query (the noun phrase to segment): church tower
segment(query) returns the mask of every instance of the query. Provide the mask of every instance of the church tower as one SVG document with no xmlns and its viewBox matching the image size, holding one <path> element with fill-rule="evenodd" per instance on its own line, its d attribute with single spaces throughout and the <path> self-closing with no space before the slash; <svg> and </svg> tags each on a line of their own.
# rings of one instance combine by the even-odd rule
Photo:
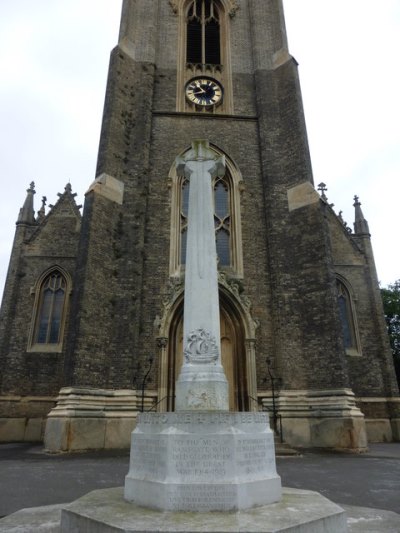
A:
<svg viewBox="0 0 400 533">
<path fill-rule="evenodd" d="M 400 438 L 400 404 L 383 317 L 368 228 L 357 198 L 355 233 L 351 233 L 329 204 L 323 186 L 321 196 L 314 187 L 296 60 L 288 52 L 282 0 L 124 0 L 119 41 L 111 56 L 96 176 L 87 193 L 77 241 L 76 261 L 67 276 L 71 287 L 58 362 L 62 367 L 51 393 L 59 399 L 47 419 L 45 445 L 52 450 L 127 446 L 138 409 L 174 410 L 175 381 L 182 363 L 183 299 L 189 180 L 177 174 L 175 160 L 190 150 L 193 139 L 206 139 L 217 157 L 225 156 L 226 174 L 213 180 L 215 232 L 218 256 L 222 361 L 229 384 L 230 410 L 270 410 L 275 423 L 280 419 L 284 437 L 291 445 L 362 449 L 367 445 L 367 434 L 375 440 Z"/>
</svg>

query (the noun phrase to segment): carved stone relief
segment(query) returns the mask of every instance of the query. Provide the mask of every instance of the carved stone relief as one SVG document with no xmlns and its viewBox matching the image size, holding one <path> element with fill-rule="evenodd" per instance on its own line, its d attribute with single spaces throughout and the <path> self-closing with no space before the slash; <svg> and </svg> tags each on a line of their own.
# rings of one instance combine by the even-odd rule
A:
<svg viewBox="0 0 400 533">
<path fill-rule="evenodd" d="M 234 298 L 242 309 L 248 328 L 247 334 L 249 338 L 253 338 L 256 330 L 259 326 L 259 320 L 252 318 L 251 309 L 252 304 L 250 298 L 244 294 L 244 290 L 241 280 L 229 277 L 225 272 L 220 271 L 218 274 L 218 280 L 219 286 L 225 288 Z M 173 306 L 181 295 L 184 288 L 184 276 L 170 278 L 166 287 L 163 300 L 163 310 L 161 318 L 157 315 L 154 323 L 156 337 L 165 337 L 167 334 L 168 324 Z"/>
<path fill-rule="evenodd" d="M 198 330 L 191 332 L 186 340 L 186 347 L 184 351 L 184 354 L 186 362 L 192 364 L 200 364 L 215 363 L 219 358 L 218 347 L 215 338 L 208 332 L 202 329 L 198 329 Z"/>
</svg>

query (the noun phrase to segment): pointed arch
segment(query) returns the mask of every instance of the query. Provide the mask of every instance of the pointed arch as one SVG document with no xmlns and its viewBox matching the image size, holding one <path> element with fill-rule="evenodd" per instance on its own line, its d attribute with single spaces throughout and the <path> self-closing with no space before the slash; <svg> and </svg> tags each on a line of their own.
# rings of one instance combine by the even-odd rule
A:
<svg viewBox="0 0 400 533">
<path fill-rule="evenodd" d="M 216 157 L 225 156 L 226 166 L 226 172 L 223 178 L 216 177 L 213 181 L 215 209 L 214 213 L 216 233 L 217 252 L 219 259 L 219 269 L 229 273 L 239 278 L 243 277 L 243 264 L 240 196 L 244 186 L 243 178 L 238 167 L 231 158 L 215 145 L 210 143 L 210 148 L 215 152 Z M 186 232 L 188 220 L 188 214 L 187 210 L 188 202 L 189 181 L 183 176 L 178 176 L 175 163 L 171 166 L 168 178 L 171 190 L 171 218 L 170 241 L 170 276 L 175 277 L 179 276 L 184 268 L 185 256 Z M 180 154 L 181 158 L 190 149 L 189 147 Z"/>
<path fill-rule="evenodd" d="M 68 272 L 58 265 L 54 265 L 42 273 L 32 290 L 35 297 L 34 301 L 30 332 L 29 338 L 28 351 L 53 352 L 61 352 L 62 348 L 69 297 L 71 290 L 71 278 Z"/>
<path fill-rule="evenodd" d="M 345 350 L 348 355 L 361 355 L 361 347 L 358 328 L 357 319 L 354 302 L 353 291 L 351 285 L 342 275 L 336 274 L 336 282 L 338 303 L 339 315 L 342 328 L 342 334 Z"/>
<path fill-rule="evenodd" d="M 230 409 L 249 411 L 257 410 L 257 390 L 255 340 L 257 324 L 252 318 L 249 299 L 239 297 L 237 283 L 229 280 L 223 273 L 219 275 L 219 292 L 221 328 L 221 344 L 223 365 L 230 385 Z M 159 400 L 158 409 L 162 411 L 173 410 L 175 383 L 182 362 L 183 306 L 184 292 L 182 283 L 174 284 L 174 288 L 169 300 L 165 302 L 164 313 L 160 321 L 158 342 L 159 354 L 159 383 L 158 396 Z"/>
<path fill-rule="evenodd" d="M 221 15 L 221 7 L 218 0 L 191 0 L 187 6 L 186 17 L 186 63 L 192 65 L 198 64 L 203 65 L 211 65 L 215 67 L 220 66 L 221 62 L 221 48 L 220 29 L 221 23 L 220 19 Z"/>
</svg>

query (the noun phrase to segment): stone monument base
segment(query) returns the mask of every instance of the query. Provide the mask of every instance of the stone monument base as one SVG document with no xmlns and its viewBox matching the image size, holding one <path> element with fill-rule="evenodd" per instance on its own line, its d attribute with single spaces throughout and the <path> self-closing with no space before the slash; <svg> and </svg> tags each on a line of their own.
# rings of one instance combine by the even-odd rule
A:
<svg viewBox="0 0 400 533">
<path fill-rule="evenodd" d="M 170 413 L 144 413 L 139 415 L 136 428 L 132 434 L 130 469 L 125 482 L 125 498 L 141 506 L 163 510 L 178 511 L 235 511 L 268 504 L 279 501 L 281 494 L 281 481 L 276 472 L 273 434 L 270 430 L 267 413 L 245 412 L 236 413 L 222 412 L 185 411 Z"/>
<path fill-rule="evenodd" d="M 61 533 L 68 533 L 79 531 L 93 531 L 97 533 L 174 531 L 175 532 L 204 532 L 225 533 L 242 531 L 258 533 L 280 532 L 291 533 L 347 533 L 346 511 L 318 493 L 304 490 L 284 488 L 281 500 L 271 505 L 258 507 L 245 511 L 227 513 L 219 512 L 200 513 L 190 512 L 162 512 L 141 507 L 124 500 L 121 487 L 94 491 L 77 500 L 63 509 L 61 515 Z"/>
</svg>

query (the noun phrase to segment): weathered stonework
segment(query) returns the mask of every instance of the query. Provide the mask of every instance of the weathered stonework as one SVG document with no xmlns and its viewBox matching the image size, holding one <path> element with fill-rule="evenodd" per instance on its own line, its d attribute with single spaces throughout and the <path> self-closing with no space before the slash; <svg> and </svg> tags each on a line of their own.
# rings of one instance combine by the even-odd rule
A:
<svg viewBox="0 0 400 533">
<path fill-rule="evenodd" d="M 36 440 L 39 423 L 54 406 L 61 387 L 142 390 L 157 397 L 157 409 L 162 410 L 173 404 L 175 363 L 178 359 L 184 268 L 178 278 L 170 278 L 171 196 L 169 174 L 176 157 L 189 149 L 192 139 L 206 139 L 239 169 L 243 181 L 239 198 L 243 269 L 239 272 L 220 268 L 220 304 L 231 335 L 224 344 L 233 346 L 238 409 L 256 410 L 271 397 L 271 385 L 266 362 L 267 357 L 276 376 L 281 378 L 279 412 L 287 429 L 287 439 L 304 446 L 313 445 L 317 420 L 304 414 L 302 437 L 295 435 L 293 418 L 284 402 L 296 391 L 336 398 L 336 391 L 353 391 L 357 406 L 337 416 L 338 432 L 349 428 L 356 440 L 343 445 L 358 449 L 365 446 L 364 413 L 371 439 L 399 439 L 399 393 L 392 364 L 369 233 L 363 230 L 351 234 L 323 197 L 319 198 L 314 186 L 296 62 L 288 52 L 281 0 L 222 2 L 225 9 L 235 9 L 234 18 L 228 15 L 232 113 L 177 112 L 177 82 L 178 78 L 181 3 L 162 0 L 124 0 L 120 39 L 111 56 L 97 168 L 93 186 L 88 189 L 82 218 L 69 189 L 47 215 L 34 217 L 32 191 L 18 221 L 0 317 L 0 420 L 10 419 L 15 429 L 2 431 L 1 440 L 18 434 L 22 440 L 33 433 L 21 429 L 34 421 Z M 71 289 L 60 351 L 35 351 L 30 344 L 37 283 L 44 272 L 56 265 L 69 275 Z M 345 350 L 337 301 L 336 277 L 345 281 L 350 290 L 357 327 L 358 350 Z M 323 438 L 321 446 L 337 446 L 337 439 Z M 333 422 L 325 412 L 319 427 Z"/>
<path fill-rule="evenodd" d="M 136 416 L 140 406 L 138 394 L 136 390 L 109 390 L 66 387 L 61 389 L 56 405 L 49 413 L 45 430 L 44 439 L 45 449 L 51 452 L 62 451 L 80 451 L 90 449 L 101 449 L 128 448 L 130 443 L 130 435 L 136 424 Z M 151 397 L 147 397 L 144 406 L 148 410 L 152 405 Z"/>
</svg>

